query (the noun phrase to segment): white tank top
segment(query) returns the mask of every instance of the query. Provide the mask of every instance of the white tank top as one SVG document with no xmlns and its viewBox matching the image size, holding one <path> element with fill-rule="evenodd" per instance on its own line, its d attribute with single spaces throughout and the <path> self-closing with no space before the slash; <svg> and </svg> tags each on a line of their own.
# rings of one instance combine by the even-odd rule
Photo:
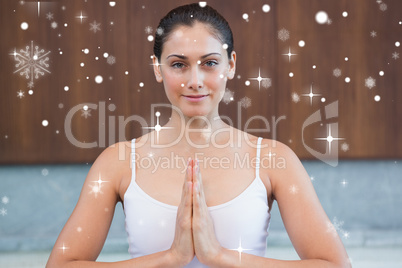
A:
<svg viewBox="0 0 402 268">
<path fill-rule="evenodd" d="M 239 195 L 233 199 L 225 203 L 219 205 L 208 207 L 214 226 L 217 239 L 224 248 L 233 250 L 237 250 L 241 247 L 244 253 L 265 257 L 266 243 L 269 228 L 270 216 L 266 188 L 259 176 L 261 138 L 259 136 L 257 146 L 256 168 L 255 172 L 256 176 L 252 183 Z M 171 246 L 174 239 L 177 211 L 178 207 L 161 202 L 153 198 L 143 191 L 135 181 L 135 173 L 136 169 L 135 160 L 135 139 L 133 139 L 131 144 L 132 178 L 129 186 L 124 196 L 125 227 L 128 234 L 129 252 L 132 258 L 138 257 L 162 251 L 168 250 Z M 196 256 L 186 267 L 198 268 L 199 267 L 207 267 L 199 262 Z"/>
</svg>

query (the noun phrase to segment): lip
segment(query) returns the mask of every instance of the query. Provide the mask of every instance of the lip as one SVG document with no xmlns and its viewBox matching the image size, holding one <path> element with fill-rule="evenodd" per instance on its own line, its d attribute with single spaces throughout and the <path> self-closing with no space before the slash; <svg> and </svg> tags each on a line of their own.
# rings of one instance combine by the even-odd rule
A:
<svg viewBox="0 0 402 268">
<path fill-rule="evenodd" d="M 207 95 L 183 95 L 184 98 L 191 102 L 199 102 L 205 99 L 209 96 L 209 94 Z"/>
</svg>

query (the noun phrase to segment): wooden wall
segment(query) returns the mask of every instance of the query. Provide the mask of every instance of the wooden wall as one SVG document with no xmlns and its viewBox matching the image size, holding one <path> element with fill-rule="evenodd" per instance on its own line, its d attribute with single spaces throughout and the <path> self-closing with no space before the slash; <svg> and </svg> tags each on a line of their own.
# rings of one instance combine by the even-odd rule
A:
<svg viewBox="0 0 402 268">
<path fill-rule="evenodd" d="M 244 130 L 246 121 L 257 114 L 269 120 L 271 133 L 258 132 L 252 134 L 279 140 L 287 144 L 303 159 L 315 159 L 302 143 L 302 125 L 309 116 L 320 110 L 323 117 L 325 107 L 337 101 L 337 118 L 313 124 L 304 130 L 304 143 L 322 154 L 329 147 L 327 142 L 315 138 L 327 136 L 328 121 L 339 125 L 336 137 L 344 138 L 333 143 L 341 159 L 372 158 L 402 158 L 402 49 L 395 42 L 402 42 L 402 1 L 396 0 L 379 1 L 371 0 L 265 0 L 223 0 L 207 2 L 228 19 L 234 34 L 238 76 L 226 85 L 233 93 L 234 102 L 220 104 L 220 114 L 232 118 L 234 126 Z M 156 119 L 151 113 L 151 103 L 168 103 L 162 85 L 155 81 L 151 63 L 153 43 L 147 40 L 146 26 L 151 26 L 153 35 L 160 18 L 177 5 L 188 3 L 190 1 L 136 0 L 118 0 L 113 8 L 108 1 L 92 0 L 36 1 L 21 1 L 3 0 L 0 4 L 0 163 L 47 163 L 92 162 L 105 147 L 114 142 L 140 136 L 143 130 L 138 122 L 130 122 L 122 133 L 112 125 L 114 119 L 118 124 L 118 117 L 141 116 L 149 126 Z M 49 66 L 42 65 L 45 75 L 33 80 L 33 87 L 29 87 L 31 72 L 28 79 L 18 71 L 15 52 L 20 53 L 32 44 L 47 53 Z M 70 109 L 80 107 L 71 119 L 72 132 L 77 141 L 88 143 L 98 141 L 96 148 L 78 148 L 67 139 L 65 124 Z M 258 77 L 259 69 L 262 77 L 271 78 L 271 86 L 267 88 L 250 79 Z M 316 23 L 315 17 L 318 11 L 326 11 L 330 20 L 323 24 Z M 166 123 L 170 114 L 169 108 L 161 109 L 161 124 Z M 251 106 L 239 108 L 238 104 L 245 96 L 251 100 Z M 248 128 L 265 128 L 262 121 L 254 120 Z M 277 123 L 276 136 L 273 132 L 273 118 L 277 120 L 282 116 L 287 117 Z M 100 30 L 91 32 L 90 27 L 95 21 L 100 24 Z M 375 79 L 375 86 L 369 88 L 365 81 L 370 77 Z M 104 53 L 116 58 L 114 64 L 107 63 Z M 310 88 L 321 96 L 309 99 Z M 103 76 L 103 82 L 99 84 L 94 80 L 97 75 Z M 80 109 L 86 104 L 90 107 L 89 114 Z M 271 9 L 266 13 L 261 9 L 267 3 Z M 25 31 L 20 27 L 24 21 L 29 26 Z M 338 77 L 333 74 L 335 69 L 341 70 Z M 304 47 L 299 46 L 300 39 L 306 42 Z M 98 138 L 101 130 L 105 143 Z M 242 17 L 245 12 L 249 15 L 247 21 Z M 42 125 L 43 120 L 49 121 L 46 127 Z M 375 101 L 375 96 L 380 96 L 380 101 Z M 90 109 L 95 103 L 98 109 Z M 295 55 L 288 57 L 289 50 Z M 344 82 L 348 76 L 351 82 Z M 240 121 L 237 116 L 241 109 Z M 248 79 L 250 86 L 244 85 Z M 102 126 L 102 115 L 105 119 Z"/>
</svg>

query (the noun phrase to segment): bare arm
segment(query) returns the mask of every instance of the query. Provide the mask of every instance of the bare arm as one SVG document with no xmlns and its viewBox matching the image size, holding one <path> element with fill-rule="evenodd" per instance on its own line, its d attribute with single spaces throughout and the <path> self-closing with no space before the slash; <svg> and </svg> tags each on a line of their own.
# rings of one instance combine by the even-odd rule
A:
<svg viewBox="0 0 402 268">
<path fill-rule="evenodd" d="M 278 203 L 279 208 L 283 222 L 294 247 L 301 259 L 301 260 L 290 261 L 278 260 L 242 253 L 240 264 L 237 251 L 222 249 L 219 261 L 211 267 L 284 267 L 288 268 L 297 267 L 319 268 L 326 267 L 331 268 L 352 267 L 342 242 L 334 229 L 330 228 L 332 225 L 321 205 L 308 175 L 297 156 L 286 146 L 276 141 L 276 147 L 269 146 L 272 152 L 276 153 L 276 157 L 283 157 L 286 162 L 286 168 L 273 167 L 269 171 L 273 194 Z M 268 143 L 264 139 L 263 144 Z"/>
<path fill-rule="evenodd" d="M 120 200 L 119 193 L 120 182 L 122 174 L 120 170 L 127 170 L 127 166 L 129 162 L 118 160 L 118 145 L 115 148 L 109 147 L 99 156 L 91 168 L 84 183 L 78 202 L 73 212 L 61 232 L 55 244 L 48 261 L 46 267 L 49 268 L 55 267 L 59 268 L 88 267 L 108 267 L 113 268 L 138 266 L 139 267 L 178 267 L 177 263 L 178 261 L 169 250 L 156 253 L 124 261 L 112 263 L 105 263 L 95 262 L 102 249 L 108 233 L 113 217 L 116 204 Z M 129 158 L 129 152 L 125 155 Z"/>
</svg>

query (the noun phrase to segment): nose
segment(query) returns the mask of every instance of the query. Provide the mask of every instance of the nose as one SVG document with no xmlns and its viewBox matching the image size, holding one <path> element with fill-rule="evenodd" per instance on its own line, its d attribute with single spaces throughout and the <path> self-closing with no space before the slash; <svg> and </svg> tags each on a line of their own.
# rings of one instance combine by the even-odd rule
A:
<svg viewBox="0 0 402 268">
<path fill-rule="evenodd" d="M 203 75 L 201 71 L 199 70 L 198 66 L 191 68 L 190 76 L 190 80 L 189 78 L 188 83 L 189 88 L 196 90 L 202 89 L 203 87 Z"/>
</svg>

